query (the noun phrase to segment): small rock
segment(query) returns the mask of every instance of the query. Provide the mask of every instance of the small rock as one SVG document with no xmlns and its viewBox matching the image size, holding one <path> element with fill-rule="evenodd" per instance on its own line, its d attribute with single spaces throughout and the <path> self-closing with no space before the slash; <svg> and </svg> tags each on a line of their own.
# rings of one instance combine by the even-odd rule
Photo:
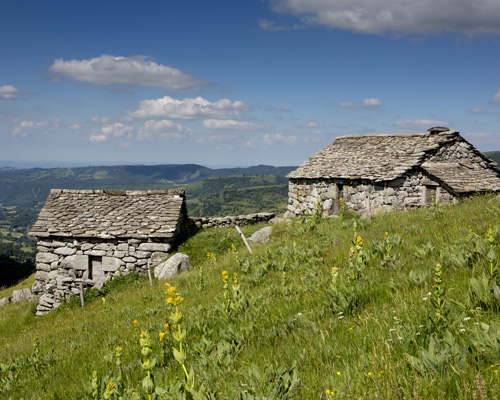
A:
<svg viewBox="0 0 500 400">
<path fill-rule="evenodd" d="M 267 242 L 270 240 L 270 236 L 272 231 L 272 227 L 265 227 L 255 232 L 248 240 L 250 242 L 256 244 L 262 244 Z"/>
<path fill-rule="evenodd" d="M 5 305 L 11 301 L 11 297 L 6 297 L 1 299 L 0 300 L 0 306 L 4 306 Z"/>
</svg>

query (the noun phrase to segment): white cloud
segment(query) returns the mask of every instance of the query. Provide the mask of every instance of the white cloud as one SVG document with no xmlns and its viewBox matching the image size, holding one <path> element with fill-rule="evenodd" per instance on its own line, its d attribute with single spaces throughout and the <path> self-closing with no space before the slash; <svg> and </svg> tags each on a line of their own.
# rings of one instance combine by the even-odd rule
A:
<svg viewBox="0 0 500 400">
<path fill-rule="evenodd" d="M 490 101 L 490 103 L 496 104 L 500 104 L 500 88 L 497 93 L 495 95 Z"/>
<path fill-rule="evenodd" d="M 206 128 L 220 130 L 256 130 L 267 129 L 270 127 L 254 123 L 242 121 L 227 120 L 208 119 L 203 121 L 202 125 Z"/>
<path fill-rule="evenodd" d="M 447 126 L 451 124 L 449 122 L 432 120 L 418 119 L 407 119 L 403 121 L 396 121 L 393 125 L 407 129 L 414 130 L 419 130 L 423 131 L 435 126 Z"/>
<path fill-rule="evenodd" d="M 251 109 L 240 101 L 231 102 L 229 99 L 222 99 L 215 102 L 211 102 L 201 97 L 189 98 L 178 100 L 166 96 L 162 98 L 151 100 L 144 100 L 140 102 L 139 109 L 128 113 L 130 117 L 139 118 L 156 118 L 179 119 L 203 119 L 208 118 L 219 119 L 236 118 L 240 116 L 241 111 L 246 111 Z"/>
<path fill-rule="evenodd" d="M 69 124 L 68 127 L 69 129 L 74 130 L 78 130 L 82 128 L 81 125 L 74 123 L 73 124 Z"/>
<path fill-rule="evenodd" d="M 478 108 L 473 108 L 470 110 L 472 113 L 479 114 L 486 114 L 489 113 L 485 110 Z"/>
<path fill-rule="evenodd" d="M 27 136 L 28 134 L 34 130 L 35 130 L 47 127 L 49 123 L 48 121 L 32 121 L 25 120 L 18 122 L 16 127 L 13 129 L 12 133 L 15 135 L 19 135 L 23 137 Z"/>
<path fill-rule="evenodd" d="M 379 107 L 383 105 L 382 101 L 376 98 L 368 98 L 359 103 L 353 103 L 347 102 L 339 103 L 339 107 L 348 108 L 370 108 Z"/>
<path fill-rule="evenodd" d="M 266 134 L 261 137 L 263 138 L 253 138 L 248 140 L 241 145 L 244 147 L 255 147 L 260 145 L 264 147 L 269 147 L 274 144 L 279 143 L 291 146 L 297 143 L 297 139 L 296 136 L 289 136 L 278 133 L 276 134 Z"/>
<path fill-rule="evenodd" d="M 496 0 L 421 0 L 417 1 L 403 0 L 338 0 L 334 1 L 322 0 L 276 0 L 272 2 L 274 11 L 300 16 L 303 22 L 312 25 L 323 25 L 329 27 L 350 30 L 354 32 L 370 34 L 380 34 L 390 32 L 408 34 L 417 34 L 436 33 L 444 31 L 450 31 L 466 33 L 500 33 L 500 2 Z"/>
<path fill-rule="evenodd" d="M 90 59 L 82 60 L 72 60 L 56 59 L 47 72 L 56 80 L 62 77 L 72 80 L 90 83 L 96 85 L 135 85 L 151 87 L 159 87 L 174 91 L 191 89 L 196 90 L 207 83 L 193 76 L 184 73 L 177 69 L 164 65 L 156 63 L 143 56 L 123 57 L 118 57 L 106 55 Z"/>
<path fill-rule="evenodd" d="M 20 91 L 20 90 L 10 85 L 2 85 L 4 86 L 0 86 L 0 99 L 8 100 L 12 100 L 17 98 L 17 93 L 21 92 Z"/>
<path fill-rule="evenodd" d="M 96 143 L 105 141 L 111 138 L 117 138 L 125 136 L 130 137 L 133 131 L 133 127 L 127 126 L 120 122 L 105 124 L 99 131 L 95 130 L 91 135 L 89 139 L 92 142 Z"/>
<path fill-rule="evenodd" d="M 145 121 L 143 127 L 140 128 L 137 139 L 140 140 L 149 139 L 154 136 L 158 136 L 162 137 L 166 139 L 176 139 L 178 140 L 191 135 L 193 133 L 191 129 L 184 127 L 169 120 L 162 119 L 158 121 L 152 120 Z"/>
</svg>

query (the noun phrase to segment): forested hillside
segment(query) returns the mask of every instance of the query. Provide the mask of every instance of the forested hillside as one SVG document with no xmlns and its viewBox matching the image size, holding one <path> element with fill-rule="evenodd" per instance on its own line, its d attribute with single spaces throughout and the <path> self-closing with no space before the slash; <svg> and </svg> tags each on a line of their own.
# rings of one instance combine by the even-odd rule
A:
<svg viewBox="0 0 500 400">
<path fill-rule="evenodd" d="M 244 168 L 211 169 L 195 164 L 188 164 L 184 165 L 166 165 L 146 166 L 142 165 L 126 166 L 110 166 L 42 169 L 18 169 L 6 168 L 0 169 L 0 205 L 7 206 L 26 206 L 31 207 L 45 201 L 51 188 L 80 189 L 135 189 L 139 190 L 156 189 L 166 189 L 174 187 L 180 187 L 214 177 L 225 177 L 235 175 L 275 175 L 283 177 L 296 167 L 276 167 L 262 165 Z"/>
</svg>

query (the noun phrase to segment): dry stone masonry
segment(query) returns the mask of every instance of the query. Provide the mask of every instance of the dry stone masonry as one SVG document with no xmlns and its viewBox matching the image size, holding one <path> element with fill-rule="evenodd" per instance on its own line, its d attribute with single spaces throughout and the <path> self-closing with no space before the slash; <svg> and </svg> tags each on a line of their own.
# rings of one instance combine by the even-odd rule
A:
<svg viewBox="0 0 500 400">
<path fill-rule="evenodd" d="M 500 171 L 496 164 L 483 155 L 455 131 L 440 127 L 430 128 L 428 133 L 387 135 L 357 135 L 338 137 L 335 142 L 312 156 L 297 169 L 289 174 L 289 195 L 287 216 L 306 215 L 319 211 L 324 215 L 337 215 L 342 208 L 370 214 L 382 211 L 400 210 L 408 208 L 429 205 L 433 202 L 450 203 L 461 197 L 478 192 L 490 192 L 500 191 Z"/>
<path fill-rule="evenodd" d="M 164 191 L 118 191 L 96 190 L 52 190 L 38 219 L 30 233 L 38 238 L 35 283 L 32 288 L 34 295 L 41 295 L 36 315 L 41 315 L 57 307 L 71 296 L 79 293 L 81 288 L 101 287 L 116 274 L 127 274 L 134 271 L 144 275 L 149 264 L 154 265 L 166 259 L 186 218 L 185 194 L 182 189 Z"/>
</svg>

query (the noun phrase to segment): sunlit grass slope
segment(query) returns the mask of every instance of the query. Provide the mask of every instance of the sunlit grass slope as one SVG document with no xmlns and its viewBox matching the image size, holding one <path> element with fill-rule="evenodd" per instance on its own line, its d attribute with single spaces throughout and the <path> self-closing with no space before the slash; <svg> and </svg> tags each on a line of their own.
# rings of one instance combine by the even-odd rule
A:
<svg viewBox="0 0 500 400">
<path fill-rule="evenodd" d="M 326 219 L 312 216 L 274 225 L 271 243 L 255 247 L 250 255 L 234 229 L 201 230 L 178 249 L 190 256 L 195 268 L 170 282 L 171 288 L 157 281 L 151 290 L 147 281 L 128 279 L 118 280 L 103 298 L 97 295 L 81 309 L 78 300 L 46 316 L 35 318 L 29 304 L 9 305 L 0 309 L 0 397 L 6 399 L 151 399 L 155 398 L 234 399 L 493 399 L 500 393 L 500 334 L 499 301 L 500 203 L 496 197 L 477 197 L 456 205 L 377 216 L 369 222 L 350 215 Z M 247 236 L 260 227 L 243 229 Z"/>
</svg>

